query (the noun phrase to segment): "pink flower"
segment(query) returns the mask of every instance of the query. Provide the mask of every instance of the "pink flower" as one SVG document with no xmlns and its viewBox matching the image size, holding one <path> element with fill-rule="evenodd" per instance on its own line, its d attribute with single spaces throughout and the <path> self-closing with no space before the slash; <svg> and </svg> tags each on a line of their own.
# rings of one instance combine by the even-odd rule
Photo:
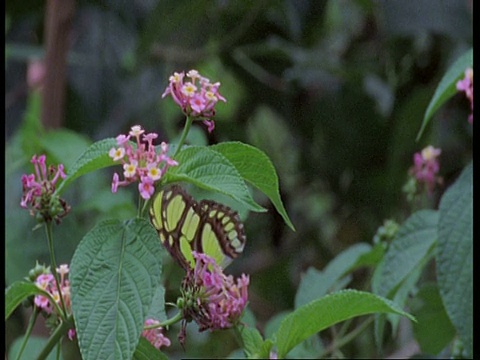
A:
<svg viewBox="0 0 480 360">
<path fill-rule="evenodd" d="M 432 193 L 434 189 L 436 184 L 441 182 L 441 178 L 437 176 L 440 169 L 438 158 L 441 154 L 441 150 L 433 147 L 434 146 L 428 146 L 420 152 L 414 154 L 413 160 L 414 164 L 410 171 L 411 175 L 416 179 L 417 183 L 425 185 L 425 186 L 429 195 Z"/>
<path fill-rule="evenodd" d="M 51 165 L 47 168 L 45 155 L 38 156 L 34 155 L 30 161 L 34 166 L 34 174 L 24 175 L 21 178 L 23 193 L 20 204 L 21 207 L 26 209 L 30 208 L 31 215 L 36 216 L 38 220 L 45 222 L 55 220 L 58 224 L 62 217 L 66 216 L 70 208 L 64 200 L 55 195 L 56 186 L 60 178 L 65 180 L 66 176 L 63 164 L 60 164 L 56 167 Z"/>
<path fill-rule="evenodd" d="M 190 318 L 195 320 L 199 326 L 199 331 L 210 330 L 225 329 L 230 328 L 238 322 L 248 301 L 248 293 L 249 277 L 244 274 L 239 278 L 235 280 L 232 275 L 225 275 L 221 267 L 217 265 L 214 259 L 207 255 L 193 251 L 192 253 L 196 261 L 195 268 L 189 270 L 183 284 L 183 293 L 187 304 L 193 305 L 184 309 L 184 314 L 186 319 Z"/>
<path fill-rule="evenodd" d="M 178 106 L 179 105 L 185 115 L 194 117 L 197 120 L 207 120 L 207 125 L 210 133 L 214 128 L 213 119 L 215 113 L 215 106 L 218 101 L 226 102 L 226 99 L 219 93 L 218 88 L 221 86 L 219 82 L 212 84 L 209 79 L 202 76 L 195 70 L 189 70 L 185 76 L 185 72 L 179 73 L 174 73 L 169 79 L 169 84 L 162 95 L 162 98 L 170 95 Z M 183 82 L 185 78 L 189 78 L 191 80 Z"/>
<path fill-rule="evenodd" d="M 158 349 L 163 346 L 169 347 L 171 343 L 169 339 L 163 334 L 163 327 L 154 328 L 143 330 L 142 335 L 145 338 L 155 347 Z M 160 324 L 157 320 L 151 319 L 146 319 L 144 326 L 147 327 Z"/>
<path fill-rule="evenodd" d="M 117 192 L 119 186 L 125 186 L 138 181 L 138 188 L 141 196 L 145 199 L 149 199 L 155 190 L 155 182 L 160 181 L 169 167 L 179 165 L 176 161 L 172 160 L 168 155 L 168 145 L 162 141 L 160 148 L 160 152 L 158 155 L 153 142 L 159 135 L 155 133 L 146 133 L 139 125 L 134 125 L 131 129 L 128 136 L 124 135 L 117 136 L 117 143 L 119 147 L 110 149 L 109 155 L 113 160 L 121 163 L 123 167 L 123 175 L 124 179 L 120 180 L 119 175 L 114 172 L 112 183 L 112 193 Z M 131 144 L 129 139 L 134 138 L 136 142 L 136 148 Z"/>
<path fill-rule="evenodd" d="M 473 69 L 468 67 L 465 71 L 465 77 L 461 80 L 458 81 L 456 85 L 457 90 L 460 91 L 465 92 L 465 94 L 470 103 L 470 106 L 471 112 L 468 118 L 469 123 L 473 125 L 473 101 L 474 103 L 473 96 Z"/>
<path fill-rule="evenodd" d="M 53 274 L 48 271 L 47 273 L 43 273 L 37 276 L 35 283 L 39 288 L 49 293 L 58 305 L 61 305 L 60 292 L 68 312 L 70 311 L 71 303 L 71 297 L 69 280 L 67 278 L 69 271 L 69 267 L 67 264 L 63 264 L 56 270 L 60 276 L 59 283 L 60 287 L 60 291 L 58 290 Z M 34 298 L 34 304 L 48 314 L 53 314 L 53 310 L 56 309 L 49 298 L 41 295 L 36 295 Z"/>
<path fill-rule="evenodd" d="M 145 200 L 148 200 L 153 194 L 155 190 L 153 183 L 153 180 L 149 177 L 143 177 L 140 182 L 138 186 L 140 194 Z"/>
</svg>

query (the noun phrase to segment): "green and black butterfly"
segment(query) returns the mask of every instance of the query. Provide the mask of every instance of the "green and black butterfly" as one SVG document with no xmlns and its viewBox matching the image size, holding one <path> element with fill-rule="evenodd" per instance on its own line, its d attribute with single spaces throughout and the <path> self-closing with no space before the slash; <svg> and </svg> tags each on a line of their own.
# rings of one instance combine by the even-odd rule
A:
<svg viewBox="0 0 480 360">
<path fill-rule="evenodd" d="M 168 251 L 185 270 L 194 267 L 195 261 L 192 254 L 192 250 L 208 255 L 214 258 L 217 264 L 224 268 L 242 253 L 246 240 L 243 223 L 236 212 L 227 206 L 210 200 L 197 201 L 178 185 L 157 192 L 150 208 L 150 218 L 152 223 L 157 230 L 161 241 Z"/>
</svg>

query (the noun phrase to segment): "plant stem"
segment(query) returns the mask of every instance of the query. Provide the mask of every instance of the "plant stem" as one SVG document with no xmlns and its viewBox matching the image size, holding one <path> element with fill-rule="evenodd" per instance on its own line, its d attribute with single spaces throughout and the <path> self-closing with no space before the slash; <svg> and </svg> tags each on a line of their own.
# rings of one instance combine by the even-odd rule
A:
<svg viewBox="0 0 480 360">
<path fill-rule="evenodd" d="M 161 324 L 152 325 L 144 327 L 144 330 L 154 329 L 155 328 L 162 327 L 164 328 L 174 324 L 178 322 L 183 318 L 183 314 L 182 311 L 179 311 L 175 316 L 170 319 L 164 320 L 166 321 L 159 323 Z"/>
<path fill-rule="evenodd" d="M 59 314 L 63 322 L 66 320 L 66 308 L 61 290 L 60 283 L 58 278 L 57 267 L 55 259 L 53 241 L 52 222 L 46 222 L 46 233 L 49 249 L 51 260 L 52 269 L 52 273 L 54 277 L 62 306 L 62 312 Z"/>
<path fill-rule="evenodd" d="M 35 306 L 27 328 L 21 347 L 16 358 L 18 360 L 20 359 L 28 341 L 30 335 L 33 329 L 33 327 L 36 321 L 36 319 L 39 313 L 39 309 Z"/>
<path fill-rule="evenodd" d="M 193 117 L 191 117 L 187 116 L 186 119 L 185 127 L 184 128 L 177 148 L 173 156 L 174 159 L 179 152 L 185 140 L 190 128 L 193 121 Z"/>
<path fill-rule="evenodd" d="M 375 317 L 371 317 L 368 319 L 348 334 L 338 340 L 334 340 L 332 344 L 328 347 L 322 355 L 324 357 L 328 354 L 333 352 L 338 349 L 342 347 L 354 339 L 372 323 Z"/>
<path fill-rule="evenodd" d="M 72 325 L 73 316 L 71 315 L 65 320 L 67 321 L 62 321 L 52 334 L 49 339 L 46 345 L 41 352 L 37 358 L 37 360 L 44 360 L 48 356 L 55 345 L 60 342 L 61 338 L 65 335 L 67 331 Z"/>
</svg>

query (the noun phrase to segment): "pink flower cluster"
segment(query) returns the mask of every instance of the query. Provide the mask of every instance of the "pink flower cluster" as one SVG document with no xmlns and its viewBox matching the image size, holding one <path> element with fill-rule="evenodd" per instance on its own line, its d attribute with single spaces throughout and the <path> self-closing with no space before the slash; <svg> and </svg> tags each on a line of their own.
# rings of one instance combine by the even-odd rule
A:
<svg viewBox="0 0 480 360">
<path fill-rule="evenodd" d="M 162 152 L 157 155 L 153 141 L 159 136 L 155 133 L 145 134 L 141 126 L 136 125 L 131 128 L 128 136 L 122 134 L 116 137 L 118 148 L 111 148 L 108 155 L 115 161 L 120 161 L 123 165 L 124 173 L 124 180 L 120 181 L 118 173 L 113 174 L 112 189 L 113 193 L 117 192 L 118 186 L 126 186 L 134 182 L 139 181 L 138 189 L 143 199 L 149 199 L 153 194 L 155 190 L 154 183 L 161 179 L 169 167 L 178 165 L 177 162 L 168 157 L 168 145 L 163 141 L 160 146 Z M 129 141 L 132 137 L 136 139 L 136 147 L 135 149 Z"/>
<path fill-rule="evenodd" d="M 211 83 L 209 79 L 200 75 L 197 70 L 189 70 L 185 76 L 184 72 L 179 73 L 175 72 L 169 79 L 169 84 L 161 97 L 163 98 L 170 94 L 173 99 L 181 108 L 185 115 L 202 119 L 207 126 L 210 133 L 214 128 L 214 122 L 212 119 L 216 113 L 214 108 L 218 101 L 226 102 L 226 100 L 218 91 L 220 84 L 219 82 Z"/>
<path fill-rule="evenodd" d="M 425 148 L 420 152 L 414 154 L 414 164 L 410 171 L 417 181 L 417 182 L 425 184 L 428 193 L 431 194 L 434 189 L 436 184 L 441 182 L 441 178 L 437 176 L 440 168 L 438 158 L 442 151 L 430 145 Z"/>
<path fill-rule="evenodd" d="M 152 345 L 158 349 L 162 346 L 166 346 L 166 347 L 170 346 L 171 342 L 163 333 L 162 327 L 156 327 L 158 328 L 147 329 L 142 332 L 142 336 L 148 340 Z M 160 323 L 159 321 L 152 319 L 147 319 L 144 324 L 146 328 L 153 325 L 159 325 Z"/>
<path fill-rule="evenodd" d="M 249 277 L 244 274 L 235 282 L 233 276 L 226 276 L 221 267 L 217 265 L 214 259 L 207 255 L 193 251 L 192 253 L 196 261 L 195 268 L 187 273 L 186 287 L 193 290 L 195 299 L 193 307 L 187 310 L 187 314 L 197 322 L 200 332 L 208 329 L 213 330 L 230 328 L 239 320 L 248 301 L 248 293 Z"/>
<path fill-rule="evenodd" d="M 456 87 L 458 91 L 462 91 L 466 93 L 465 94 L 470 103 L 471 112 L 468 118 L 469 124 L 473 124 L 473 68 L 469 68 L 465 70 L 465 77 L 461 80 L 457 82 Z"/>
<path fill-rule="evenodd" d="M 34 283 L 41 289 L 49 293 L 58 305 L 61 305 L 60 295 L 53 274 L 49 273 L 39 274 Z M 69 273 L 69 269 L 68 265 L 64 264 L 57 267 L 57 272 L 60 276 L 60 290 L 67 310 L 71 308 L 70 284 L 67 275 Z M 46 313 L 51 314 L 54 309 L 54 306 L 47 297 L 40 295 L 36 295 L 34 299 L 34 304 L 38 307 L 46 312 Z"/>
<path fill-rule="evenodd" d="M 30 213 L 34 216 L 37 211 L 45 222 L 54 219 L 59 223 L 61 217 L 65 216 L 69 210 L 69 206 L 61 199 L 57 197 L 52 197 L 55 191 L 55 187 L 60 178 L 64 179 L 66 176 L 63 164 L 59 164 L 58 167 L 51 165 L 47 168 L 45 155 L 34 155 L 30 161 L 34 166 L 35 170 L 35 174 L 22 175 L 21 179 L 22 183 L 23 193 L 20 205 L 23 208 L 27 209 L 31 207 Z"/>
</svg>

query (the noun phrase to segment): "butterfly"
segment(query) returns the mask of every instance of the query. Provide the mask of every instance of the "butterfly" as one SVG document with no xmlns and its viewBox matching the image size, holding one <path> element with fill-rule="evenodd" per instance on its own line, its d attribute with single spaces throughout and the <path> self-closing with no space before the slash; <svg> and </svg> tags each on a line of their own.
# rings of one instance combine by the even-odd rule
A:
<svg viewBox="0 0 480 360">
<path fill-rule="evenodd" d="M 210 200 L 203 200 L 198 202 L 180 186 L 176 185 L 159 191 L 154 197 L 150 210 L 150 218 L 153 225 L 156 229 L 162 243 L 174 259 L 186 270 L 195 266 L 195 260 L 192 255 L 192 251 L 206 254 L 215 259 L 216 263 L 224 268 L 242 253 L 246 241 L 246 237 L 243 224 L 240 219 L 238 213 L 227 206 Z"/>
</svg>

